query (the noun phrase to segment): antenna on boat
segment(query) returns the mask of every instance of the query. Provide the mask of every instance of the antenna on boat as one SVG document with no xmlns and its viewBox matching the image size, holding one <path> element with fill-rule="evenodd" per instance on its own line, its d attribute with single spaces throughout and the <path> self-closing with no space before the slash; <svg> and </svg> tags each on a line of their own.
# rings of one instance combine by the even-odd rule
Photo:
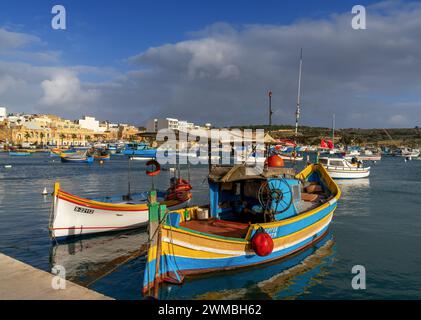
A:
<svg viewBox="0 0 421 320">
<path fill-rule="evenodd" d="M 300 103 L 301 87 L 301 83 L 302 65 L 302 47 L 301 49 L 300 58 L 299 69 L 298 88 L 297 98 L 296 113 L 295 133 L 295 138 L 297 141 L 298 131 L 298 125 L 300 114 Z"/>
<path fill-rule="evenodd" d="M 295 132 L 294 159 L 294 166 L 295 168 L 297 152 L 296 147 L 297 147 L 298 129 L 298 125 L 300 114 L 300 103 L 301 89 L 301 85 L 302 65 L 302 58 L 303 54 L 302 53 L 303 51 L 301 47 L 300 56 L 299 70 L 298 85 L 297 99 L 296 112 Z"/>
</svg>

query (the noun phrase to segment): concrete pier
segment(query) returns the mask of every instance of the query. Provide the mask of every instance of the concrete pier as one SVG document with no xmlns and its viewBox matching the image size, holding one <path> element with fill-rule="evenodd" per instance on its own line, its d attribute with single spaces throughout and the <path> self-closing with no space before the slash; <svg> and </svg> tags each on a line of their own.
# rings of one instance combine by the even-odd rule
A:
<svg viewBox="0 0 421 320">
<path fill-rule="evenodd" d="M 111 298 L 66 280 L 66 288 L 57 290 L 53 289 L 52 283 L 55 276 L 47 272 L 38 269 L 0 253 L 0 300 L 114 300 Z"/>
</svg>

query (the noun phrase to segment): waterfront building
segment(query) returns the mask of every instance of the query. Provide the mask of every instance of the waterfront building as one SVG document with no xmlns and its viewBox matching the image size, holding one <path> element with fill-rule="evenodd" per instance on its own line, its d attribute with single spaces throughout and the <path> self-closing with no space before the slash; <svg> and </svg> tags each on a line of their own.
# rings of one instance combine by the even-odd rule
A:
<svg viewBox="0 0 421 320">
<path fill-rule="evenodd" d="M 180 120 L 173 118 L 158 118 L 156 119 L 152 119 L 148 121 L 146 127 L 146 131 L 152 133 L 152 132 L 156 132 L 162 129 L 168 129 L 180 131 L 186 131 L 194 129 L 199 129 L 203 128 L 208 129 L 207 125 L 211 127 L 210 123 L 206 124 L 205 127 L 198 126 L 191 122 L 189 122 L 185 120 Z"/>
<path fill-rule="evenodd" d="M 4 121 L 7 117 L 7 111 L 6 107 L 1 107 L 0 105 L 0 122 Z"/>
<path fill-rule="evenodd" d="M 100 126 L 100 122 L 93 117 L 88 116 L 84 116 L 84 118 L 78 120 L 78 123 L 80 126 L 82 128 L 94 131 L 95 132 L 103 132 L 105 131 L 104 126 Z"/>
</svg>

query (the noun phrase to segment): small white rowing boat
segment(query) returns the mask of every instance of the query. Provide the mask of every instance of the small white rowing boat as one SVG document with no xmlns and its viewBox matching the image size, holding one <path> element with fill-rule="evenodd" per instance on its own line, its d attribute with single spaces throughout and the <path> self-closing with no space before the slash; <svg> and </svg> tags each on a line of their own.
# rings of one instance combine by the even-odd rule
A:
<svg viewBox="0 0 421 320">
<path fill-rule="evenodd" d="M 319 163 L 323 165 L 326 169 L 331 177 L 335 179 L 354 179 L 365 178 L 369 176 L 370 172 L 370 167 L 363 167 L 361 162 L 352 163 L 347 160 L 343 158 L 333 158 L 323 157 L 319 159 Z"/>
<path fill-rule="evenodd" d="M 63 238 L 88 234 L 138 228 L 148 222 L 148 192 L 145 192 L 131 195 L 130 199 L 126 196 L 107 197 L 95 199 L 88 199 L 76 196 L 61 190 L 58 181 L 54 186 L 54 197 L 52 210 L 52 214 L 50 218 L 50 233 L 53 238 Z M 158 201 L 168 207 L 177 207 L 191 199 L 191 192 L 188 190 L 184 192 L 172 192 L 170 189 L 166 192 L 157 192 Z"/>
<path fill-rule="evenodd" d="M 129 158 L 134 161 L 147 161 L 152 160 L 155 158 L 149 157 L 143 157 L 133 156 Z"/>
</svg>

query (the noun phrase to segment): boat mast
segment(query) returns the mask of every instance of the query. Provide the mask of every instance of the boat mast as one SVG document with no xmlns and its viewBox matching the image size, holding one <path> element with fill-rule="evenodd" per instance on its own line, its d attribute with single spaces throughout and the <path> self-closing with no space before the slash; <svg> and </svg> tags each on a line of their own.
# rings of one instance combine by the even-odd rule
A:
<svg viewBox="0 0 421 320">
<path fill-rule="evenodd" d="M 297 98 L 296 114 L 295 133 L 295 142 L 297 142 L 298 130 L 298 123 L 300 115 L 300 101 L 301 87 L 301 83 L 302 65 L 302 47 L 301 50 L 299 67 L 298 89 Z"/>
<path fill-rule="evenodd" d="M 272 91 L 270 90 L 268 91 L 269 103 L 269 126 L 273 125 L 272 124 L 272 113 L 273 115 L 272 107 Z"/>
<path fill-rule="evenodd" d="M 335 115 L 333 112 L 332 127 L 332 140 L 333 148 L 335 144 L 334 140 L 335 136 Z"/>
</svg>

